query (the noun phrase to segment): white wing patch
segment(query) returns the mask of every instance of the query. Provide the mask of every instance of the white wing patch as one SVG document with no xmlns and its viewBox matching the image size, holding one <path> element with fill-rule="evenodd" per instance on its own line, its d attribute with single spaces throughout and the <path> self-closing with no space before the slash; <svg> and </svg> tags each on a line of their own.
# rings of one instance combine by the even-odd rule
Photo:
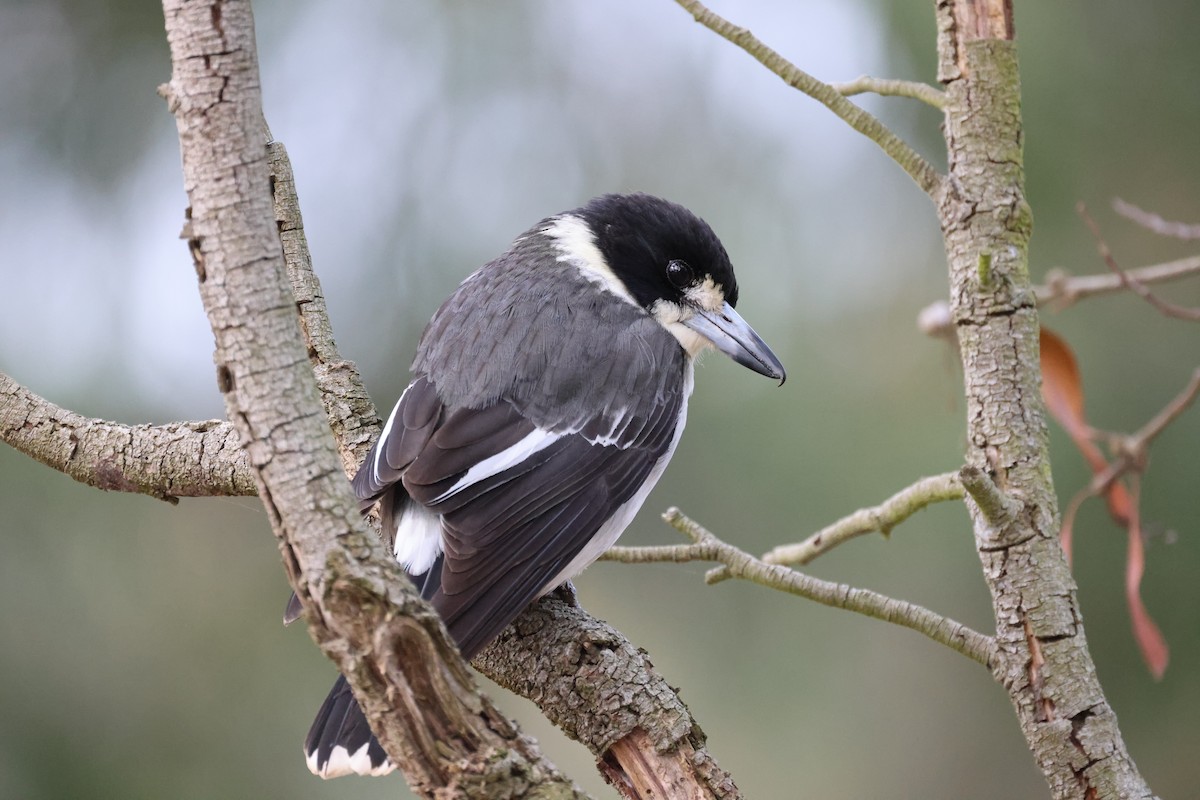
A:
<svg viewBox="0 0 1200 800">
<path fill-rule="evenodd" d="M 373 768 L 368 754 L 369 740 L 351 755 L 344 746 L 338 745 L 333 748 L 328 761 L 323 768 L 318 763 L 318 752 L 314 751 L 306 757 L 307 766 L 313 774 L 326 780 L 351 774 L 378 776 L 389 774 L 396 768 L 388 759 L 378 766 Z"/>
<path fill-rule="evenodd" d="M 519 464 L 560 439 L 565 434 L 552 432 L 537 428 L 520 440 L 504 450 L 474 465 L 454 485 L 430 502 L 430 505 L 436 505 L 475 483 L 498 474 Z"/>
<path fill-rule="evenodd" d="M 638 305 L 624 284 L 611 268 L 595 243 L 594 236 L 589 226 L 579 217 L 567 214 L 555 218 L 541 233 L 553 240 L 560 254 L 556 260 L 573 265 L 586 280 L 634 305 Z"/>
<path fill-rule="evenodd" d="M 441 516 L 413 501 L 408 501 L 398 523 L 393 548 L 394 557 L 410 574 L 419 575 L 427 571 L 433 564 L 442 550 L 441 533 L 442 535 Z"/>
<path fill-rule="evenodd" d="M 622 443 L 621 438 L 627 429 L 629 424 L 628 416 L 629 408 L 622 408 L 614 417 L 608 432 L 594 437 L 584 437 L 590 444 L 602 446 L 617 446 L 623 449 L 629 446 L 628 442 Z"/>
</svg>

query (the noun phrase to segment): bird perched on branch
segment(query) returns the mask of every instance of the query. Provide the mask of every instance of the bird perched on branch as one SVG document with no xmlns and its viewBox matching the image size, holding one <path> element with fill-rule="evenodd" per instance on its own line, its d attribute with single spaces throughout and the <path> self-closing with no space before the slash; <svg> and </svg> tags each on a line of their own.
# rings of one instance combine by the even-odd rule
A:
<svg viewBox="0 0 1200 800">
<path fill-rule="evenodd" d="M 468 277 L 435 313 L 419 342 L 409 384 L 352 482 L 364 513 L 378 502 L 383 531 L 394 554 L 442 618 L 465 658 L 472 658 L 531 602 L 582 571 L 617 540 L 667 466 L 685 425 L 695 358 L 709 347 L 782 384 L 786 371 L 767 345 L 734 310 L 739 291 L 728 255 L 711 227 L 682 206 L 645 194 L 599 196 L 583 207 L 545 219 L 516 239 L 509 250 Z M 385 774 L 394 768 L 371 731 L 344 678 L 338 678 L 304 742 L 308 766 L 316 775 Z M 299 616 L 298 605 L 290 603 L 287 617 Z"/>
</svg>

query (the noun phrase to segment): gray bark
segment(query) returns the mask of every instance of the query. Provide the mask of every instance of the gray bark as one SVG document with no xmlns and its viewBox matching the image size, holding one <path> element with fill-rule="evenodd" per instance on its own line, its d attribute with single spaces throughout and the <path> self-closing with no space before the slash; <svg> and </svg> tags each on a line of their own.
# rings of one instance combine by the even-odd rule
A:
<svg viewBox="0 0 1200 800">
<path fill-rule="evenodd" d="M 992 670 L 1014 704 L 1021 729 L 1056 798 L 1141 798 L 1153 796 L 1124 747 L 1114 713 L 1104 697 L 1086 642 L 1074 581 L 1058 541 L 1059 515 L 1051 476 L 1045 412 L 1040 394 L 1039 322 L 1026 259 L 1033 216 L 1025 199 L 1019 76 L 1010 2 L 1003 0 L 943 0 L 938 4 L 939 78 L 946 86 L 945 128 L 951 175 L 938 207 L 950 270 L 951 314 L 959 342 L 967 400 L 968 462 L 991 478 L 1000 494 L 1000 502 L 988 503 L 985 492 L 969 493 L 977 549 L 993 602 L 999 656 Z"/>
<path fill-rule="evenodd" d="M 164 89 L 179 129 L 185 185 L 191 205 L 190 240 L 201 296 L 215 336 L 218 383 L 230 418 L 240 435 L 292 583 L 304 604 L 311 635 L 347 676 L 382 743 L 420 794 L 471 797 L 521 796 L 555 798 L 583 796 L 479 692 L 435 614 L 415 594 L 361 522 L 339 461 L 298 325 L 296 304 L 288 284 L 272 206 L 252 17 L 247 0 L 200 2 L 165 1 L 164 8 L 173 65 L 172 81 Z"/>
<path fill-rule="evenodd" d="M 128 425 L 88 418 L 51 403 L 5 375 L 0 374 L 0 439 L 22 453 L 85 484 L 102 490 L 141 493 L 174 503 L 181 497 L 254 495 L 255 486 L 236 432 L 227 421 L 176 422 L 163 425 Z"/>
</svg>

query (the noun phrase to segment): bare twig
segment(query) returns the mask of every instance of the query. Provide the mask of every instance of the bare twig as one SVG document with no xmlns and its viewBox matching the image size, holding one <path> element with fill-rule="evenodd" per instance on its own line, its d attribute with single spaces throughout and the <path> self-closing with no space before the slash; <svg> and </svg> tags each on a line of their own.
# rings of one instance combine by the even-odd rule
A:
<svg viewBox="0 0 1200 800">
<path fill-rule="evenodd" d="M 257 490 L 236 430 L 226 421 L 177 422 L 164 425 L 125 425 L 86 417 L 53 404 L 0 372 L 0 439 L 24 454 L 83 483 L 104 490 L 144 494 L 173 503 L 180 497 L 256 495 Z"/>
<path fill-rule="evenodd" d="M 1145 300 L 1165 315 L 1191 321 L 1200 321 L 1200 308 L 1190 308 L 1171 303 L 1159 298 L 1133 276 L 1119 267 L 1098 226 L 1088 212 L 1084 203 L 1080 201 L 1075 208 L 1096 239 L 1098 252 L 1107 265 L 1121 280 L 1126 287 Z"/>
<path fill-rule="evenodd" d="M 1060 269 L 1053 269 L 1046 274 L 1046 284 L 1032 287 L 1039 305 L 1050 305 L 1059 310 L 1092 296 L 1126 290 L 1126 283 L 1120 274 L 1102 274 L 1079 276 L 1072 276 Z M 1200 273 L 1200 255 L 1123 271 L 1125 275 L 1140 284 L 1148 284 L 1172 281 Z"/>
<path fill-rule="evenodd" d="M 698 22 L 742 49 L 791 86 L 806 94 L 824 105 L 853 128 L 876 143 L 936 202 L 941 195 L 943 178 L 931 164 L 875 117 L 849 101 L 830 85 L 820 81 L 802 70 L 754 36 L 749 30 L 735 25 L 709 9 L 697 0 L 675 0 Z"/>
<path fill-rule="evenodd" d="M 612 559 L 632 563 L 707 561 L 723 563 L 732 576 L 831 606 L 848 610 L 915 630 L 990 668 L 995 657 L 995 642 L 987 636 L 920 606 L 874 592 L 818 579 L 781 565 L 769 564 L 723 541 L 674 507 L 663 515 L 667 522 L 690 539 L 692 543 L 672 547 L 620 548 Z"/>
<path fill-rule="evenodd" d="M 801 543 L 778 546 L 761 558 L 766 564 L 804 565 L 837 546 L 853 538 L 876 531 L 887 536 L 894 527 L 928 505 L 962 498 L 963 489 L 957 473 L 953 472 L 924 478 L 895 494 L 877 506 L 858 510 L 819 531 Z"/>
<path fill-rule="evenodd" d="M 1135 476 L 1144 470 L 1147 463 L 1149 446 L 1157 436 L 1189 407 L 1200 393 L 1200 366 L 1194 370 L 1187 385 L 1161 410 L 1134 434 L 1127 436 L 1112 436 L 1118 455 L 1106 468 L 1095 474 L 1089 484 L 1080 490 L 1071 498 L 1063 515 L 1061 526 L 1062 545 L 1067 558 L 1071 559 L 1073 544 L 1074 521 L 1083 502 L 1090 497 L 1103 495 L 1124 476 L 1131 473 Z M 1131 514 L 1137 503 L 1131 503 Z"/>
<path fill-rule="evenodd" d="M 933 503 L 962 498 L 963 492 L 957 473 L 947 473 L 940 475 L 924 478 L 894 495 L 877 506 L 858 510 L 815 533 L 802 542 L 778 546 L 762 556 L 763 563 L 787 565 L 804 565 L 837 546 L 853 538 L 877 531 L 887 537 L 892 528 L 919 510 Z M 706 573 L 706 582 L 711 585 L 733 577 L 727 567 L 719 566 Z M 605 555 L 613 560 L 622 560 L 620 548 L 613 548 L 619 551 L 615 556 Z M 666 551 L 661 554 L 664 560 L 670 560 Z M 651 548 L 640 548 L 645 551 Z"/>
<path fill-rule="evenodd" d="M 1032 290 L 1039 307 L 1047 306 L 1055 310 L 1062 310 L 1082 300 L 1095 296 L 1128 290 L 1121 274 L 1106 273 L 1100 274 L 1075 276 L 1058 267 L 1047 272 L 1045 284 L 1033 286 Z M 1123 273 L 1140 284 L 1152 284 L 1172 281 L 1200 274 L 1200 256 L 1193 256 L 1182 259 L 1127 270 Z M 918 330 L 930 336 L 953 336 L 953 323 L 947 301 L 938 300 L 923 308 L 918 315 Z"/>
<path fill-rule="evenodd" d="M 1137 446 L 1134 452 L 1138 452 L 1146 447 L 1172 422 L 1176 419 L 1187 409 L 1200 393 L 1200 367 L 1194 370 L 1189 382 L 1182 391 L 1136 433 L 1134 438 Z"/>
<path fill-rule="evenodd" d="M 1113 198 L 1112 205 L 1114 211 L 1150 231 L 1160 235 L 1190 241 L 1200 239 L 1200 224 L 1191 224 L 1169 221 L 1156 214 L 1144 210 L 1119 198 Z"/>
<path fill-rule="evenodd" d="M 939 90 L 921 82 L 892 79 L 882 79 L 864 75 L 851 81 L 831 83 L 831 87 L 843 96 L 850 96 L 866 93 L 872 93 L 882 96 L 895 96 L 916 99 L 940 110 L 945 107 L 945 94 Z"/>
<path fill-rule="evenodd" d="M 987 474 L 978 467 L 969 465 L 962 468 L 959 473 L 962 486 L 975 502 L 983 515 L 994 527 L 1001 528 L 1010 525 L 1022 506 L 1019 502 L 1005 495 Z"/>
<path fill-rule="evenodd" d="M 1129 436 L 1117 438 L 1118 456 L 1104 471 L 1095 475 L 1087 488 L 1087 496 L 1094 496 L 1104 493 L 1113 482 L 1131 470 L 1141 471 L 1147 462 L 1148 449 L 1153 440 L 1160 434 L 1192 404 L 1200 393 L 1200 366 L 1194 370 L 1186 386 L 1160 411 L 1136 432 Z"/>
</svg>

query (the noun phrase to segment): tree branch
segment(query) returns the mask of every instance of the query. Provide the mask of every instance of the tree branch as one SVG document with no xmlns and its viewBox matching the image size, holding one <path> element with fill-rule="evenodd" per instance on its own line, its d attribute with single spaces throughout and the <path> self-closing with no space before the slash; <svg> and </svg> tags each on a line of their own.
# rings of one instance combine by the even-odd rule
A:
<svg viewBox="0 0 1200 800">
<path fill-rule="evenodd" d="M 711 561 L 722 563 L 732 576 L 834 607 L 851 611 L 914 630 L 988 667 L 993 668 L 996 655 L 994 643 L 990 638 L 948 618 L 917 605 L 870 591 L 818 579 L 781 565 L 769 564 L 723 541 L 675 508 L 671 508 L 663 516 L 667 522 L 690 539 L 693 544 L 664 547 L 636 547 L 612 548 L 606 556 L 610 560 L 632 563 Z"/>
<path fill-rule="evenodd" d="M 741 798 L 739 790 L 706 749 L 704 734 L 677 693 L 651 665 L 648 655 L 611 626 L 551 594 L 528 609 L 472 661 L 473 666 L 504 687 L 537 703 L 542 713 L 570 737 L 586 745 L 597 756 L 602 775 L 628 798 Z M 662 791 L 664 784 L 674 791 Z"/>
<path fill-rule="evenodd" d="M 1190 308 L 1177 305 L 1160 299 L 1134 277 L 1119 267 L 1097 224 L 1089 214 L 1084 203 L 1077 203 L 1077 211 L 1095 238 L 1098 252 L 1108 267 L 1119 279 L 1124 287 L 1135 293 L 1165 315 L 1191 321 L 1200 321 L 1200 308 Z"/>
<path fill-rule="evenodd" d="M 20 452 L 87 485 L 104 490 L 139 493 L 174 503 L 178 497 L 254 495 L 257 490 L 236 432 L 227 421 L 175 422 L 165 425 L 126 425 L 88 418 L 51 403 L 0 372 L 0 439 Z"/>
<path fill-rule="evenodd" d="M 346 475 L 353 475 L 379 433 L 380 423 L 375 406 L 366 391 L 354 362 L 344 359 L 337 348 L 321 285 L 315 273 L 307 243 L 293 171 L 284 144 L 274 141 L 267 146 L 270 169 L 273 207 L 284 259 L 305 347 Z"/>
<path fill-rule="evenodd" d="M 1001 528 L 1011 525 L 1022 509 L 1021 504 L 1012 498 L 1006 497 L 982 469 L 974 466 L 966 466 L 959 471 L 959 478 L 962 486 L 974 501 L 982 516 L 994 527 Z"/>
<path fill-rule="evenodd" d="M 1193 403 L 1200 392 L 1200 366 L 1194 370 L 1188 383 L 1181 392 L 1139 430 L 1124 446 L 1125 452 L 1142 453 L 1149 445 L 1167 426 L 1181 415 Z"/>
<path fill-rule="evenodd" d="M 905 97 L 918 100 L 939 110 L 943 109 L 945 104 L 945 94 L 938 89 L 920 82 L 891 79 L 881 79 L 863 75 L 851 81 L 831 83 L 830 87 L 843 96 L 852 96 L 865 93 L 871 93 L 883 96 Z"/>
<path fill-rule="evenodd" d="M 501 788 L 519 796 L 562 797 L 583 796 L 479 693 L 439 620 L 364 527 L 338 460 L 297 323 L 294 300 L 287 283 L 278 231 L 271 207 L 267 154 L 261 138 L 262 115 L 252 13 L 247 0 L 208 2 L 163 1 L 173 67 L 171 83 L 163 89 L 179 129 L 185 184 L 191 204 L 191 247 L 203 302 L 216 338 L 218 378 L 229 416 L 241 436 L 293 585 L 304 605 L 311 634 L 347 677 L 387 752 L 404 768 L 411 785 L 421 794 L 483 797 Z"/>
<path fill-rule="evenodd" d="M 957 473 L 946 473 L 922 479 L 892 496 L 877 506 L 861 509 L 824 528 L 800 543 L 777 546 L 762 557 L 764 563 L 786 565 L 804 565 L 850 539 L 877 531 L 887 537 L 893 528 L 920 510 L 932 504 L 963 498 L 963 489 Z"/>
<path fill-rule="evenodd" d="M 875 117 L 849 101 L 832 86 L 817 79 L 802 70 L 754 36 L 749 30 L 734 25 L 709 9 L 697 0 L 675 0 L 678 4 L 690 13 L 696 21 L 745 51 L 788 84 L 821 103 L 857 131 L 873 141 L 903 169 L 923 191 L 937 202 L 942 192 L 943 179 L 936 169 L 910 146 Z"/>
<path fill-rule="evenodd" d="M 1127 281 L 1119 274 L 1107 273 L 1075 276 L 1058 267 L 1046 272 L 1046 283 L 1030 287 L 1039 308 L 1046 307 L 1060 311 L 1090 297 L 1128 290 Z M 1151 284 L 1176 280 L 1200 273 L 1200 255 L 1123 271 L 1134 283 Z M 927 335 L 938 337 L 952 335 L 955 329 L 947 301 L 939 300 L 928 305 L 918 313 L 918 329 Z"/>
<path fill-rule="evenodd" d="M 1071 276 L 1060 269 L 1053 269 L 1046 274 L 1046 285 L 1032 287 L 1039 305 L 1050 304 L 1060 310 L 1082 300 L 1093 296 L 1127 290 L 1127 284 L 1120 274 L 1102 274 L 1078 276 Z M 1149 284 L 1171 281 L 1200 273 L 1200 255 L 1123 271 L 1125 275 L 1138 283 Z"/>
<path fill-rule="evenodd" d="M 946 474 L 925 478 L 906 488 L 876 507 L 860 509 L 815 533 L 800 543 L 780 545 L 762 556 L 764 563 L 786 565 L 804 565 L 837 546 L 853 538 L 877 531 L 887 537 L 893 527 L 921 509 L 933 503 L 963 498 L 963 491 L 957 473 Z M 726 566 L 711 569 L 706 575 L 706 582 L 712 585 L 733 577 Z M 612 560 L 621 560 L 618 553 Z"/>
<path fill-rule="evenodd" d="M 1103 471 L 1095 475 L 1079 497 L 1080 501 L 1089 496 L 1097 496 L 1107 491 L 1110 485 L 1131 469 L 1141 471 L 1148 460 L 1149 446 L 1159 434 L 1193 404 L 1200 391 L 1200 366 L 1193 371 L 1188 384 L 1161 410 L 1134 434 L 1116 438 L 1118 457 Z"/>
<path fill-rule="evenodd" d="M 1144 210 L 1139 207 L 1120 198 L 1114 198 L 1112 202 L 1113 209 L 1119 214 L 1148 230 L 1159 235 L 1189 241 L 1200 240 L 1200 224 L 1191 224 L 1169 221 L 1158 215 Z"/>
</svg>

